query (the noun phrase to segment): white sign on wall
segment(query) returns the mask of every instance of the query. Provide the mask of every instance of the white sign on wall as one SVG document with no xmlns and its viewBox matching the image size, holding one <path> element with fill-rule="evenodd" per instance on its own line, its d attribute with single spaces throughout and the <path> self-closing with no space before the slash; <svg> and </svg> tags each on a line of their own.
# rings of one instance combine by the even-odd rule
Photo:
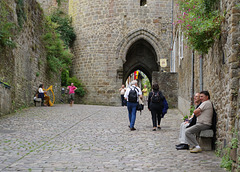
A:
<svg viewBox="0 0 240 172">
<path fill-rule="evenodd" d="M 163 67 L 167 67 L 167 59 L 160 59 L 160 66 Z"/>
</svg>

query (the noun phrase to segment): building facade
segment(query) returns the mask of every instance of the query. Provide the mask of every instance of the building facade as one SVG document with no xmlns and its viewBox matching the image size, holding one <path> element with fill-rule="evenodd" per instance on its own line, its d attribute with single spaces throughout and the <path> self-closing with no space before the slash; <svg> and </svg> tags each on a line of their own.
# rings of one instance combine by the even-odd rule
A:
<svg viewBox="0 0 240 172">
<path fill-rule="evenodd" d="M 69 14 L 73 20 L 73 26 L 77 35 L 77 40 L 75 41 L 73 51 L 75 55 L 73 62 L 73 73 L 85 84 L 87 91 L 87 96 L 84 97 L 86 103 L 115 105 L 120 104 L 118 89 L 127 79 L 130 74 L 136 70 L 141 70 L 152 80 L 152 71 L 161 71 L 159 64 L 161 59 L 170 59 L 170 52 L 172 25 L 172 0 L 166 0 L 161 1 L 155 0 L 150 1 L 130 0 L 110 0 L 104 1 L 98 0 L 94 1 L 78 0 L 69 0 Z"/>
</svg>

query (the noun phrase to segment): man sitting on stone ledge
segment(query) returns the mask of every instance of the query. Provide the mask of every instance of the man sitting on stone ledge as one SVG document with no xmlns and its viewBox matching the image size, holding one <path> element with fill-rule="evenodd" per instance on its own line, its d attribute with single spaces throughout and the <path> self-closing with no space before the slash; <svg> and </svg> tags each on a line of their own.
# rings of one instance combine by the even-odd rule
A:
<svg viewBox="0 0 240 172">
<path fill-rule="evenodd" d="M 189 149 L 189 146 L 186 140 L 185 135 L 186 129 L 196 124 L 196 116 L 194 116 L 194 112 L 189 120 L 190 121 L 185 121 L 181 123 L 180 129 L 180 133 L 179 138 L 180 144 L 178 145 L 176 145 L 176 149 L 179 150 Z M 200 106 L 201 102 L 200 97 L 200 93 L 196 93 L 194 97 L 194 102 L 196 109 Z"/>
<path fill-rule="evenodd" d="M 195 125 L 187 129 L 185 134 L 186 138 L 187 141 L 190 146 L 190 152 L 193 153 L 197 153 L 202 151 L 202 150 L 198 143 L 196 138 L 196 134 L 203 130 L 206 130 L 211 128 L 212 123 L 213 109 L 212 104 L 210 100 L 210 95 L 208 91 L 203 91 L 201 92 L 200 93 L 200 99 L 202 103 L 201 104 L 197 109 L 195 109 L 193 113 L 197 117 L 197 121 Z"/>
</svg>

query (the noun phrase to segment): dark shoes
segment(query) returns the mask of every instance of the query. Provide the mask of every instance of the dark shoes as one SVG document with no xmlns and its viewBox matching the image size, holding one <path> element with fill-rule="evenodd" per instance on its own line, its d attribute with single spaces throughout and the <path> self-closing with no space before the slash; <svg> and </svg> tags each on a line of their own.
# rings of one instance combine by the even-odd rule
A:
<svg viewBox="0 0 240 172">
<path fill-rule="evenodd" d="M 132 131 L 137 130 L 134 128 L 135 127 L 129 129 Z"/>
<path fill-rule="evenodd" d="M 152 131 L 156 131 L 156 128 L 155 128 L 153 129 L 152 130 Z"/>
<path fill-rule="evenodd" d="M 188 150 L 189 149 L 189 145 L 187 144 L 178 144 L 180 145 L 176 145 L 176 149 L 179 150 Z"/>
</svg>

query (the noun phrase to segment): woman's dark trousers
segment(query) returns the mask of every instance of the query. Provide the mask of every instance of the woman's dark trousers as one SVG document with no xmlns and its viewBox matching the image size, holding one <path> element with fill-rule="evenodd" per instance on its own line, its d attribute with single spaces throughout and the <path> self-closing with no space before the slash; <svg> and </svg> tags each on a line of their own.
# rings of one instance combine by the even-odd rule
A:
<svg viewBox="0 0 240 172">
<path fill-rule="evenodd" d="M 152 117 L 153 127 L 157 127 L 157 125 L 160 125 L 161 119 L 162 114 L 161 111 L 153 110 L 151 110 Z"/>
<path fill-rule="evenodd" d="M 44 103 L 44 93 L 40 93 L 37 95 L 39 96 L 37 97 L 42 99 L 42 102 L 41 104 L 43 107 Z"/>
<path fill-rule="evenodd" d="M 126 105 L 125 104 L 125 102 L 124 95 L 121 95 L 122 106 Z"/>
</svg>

